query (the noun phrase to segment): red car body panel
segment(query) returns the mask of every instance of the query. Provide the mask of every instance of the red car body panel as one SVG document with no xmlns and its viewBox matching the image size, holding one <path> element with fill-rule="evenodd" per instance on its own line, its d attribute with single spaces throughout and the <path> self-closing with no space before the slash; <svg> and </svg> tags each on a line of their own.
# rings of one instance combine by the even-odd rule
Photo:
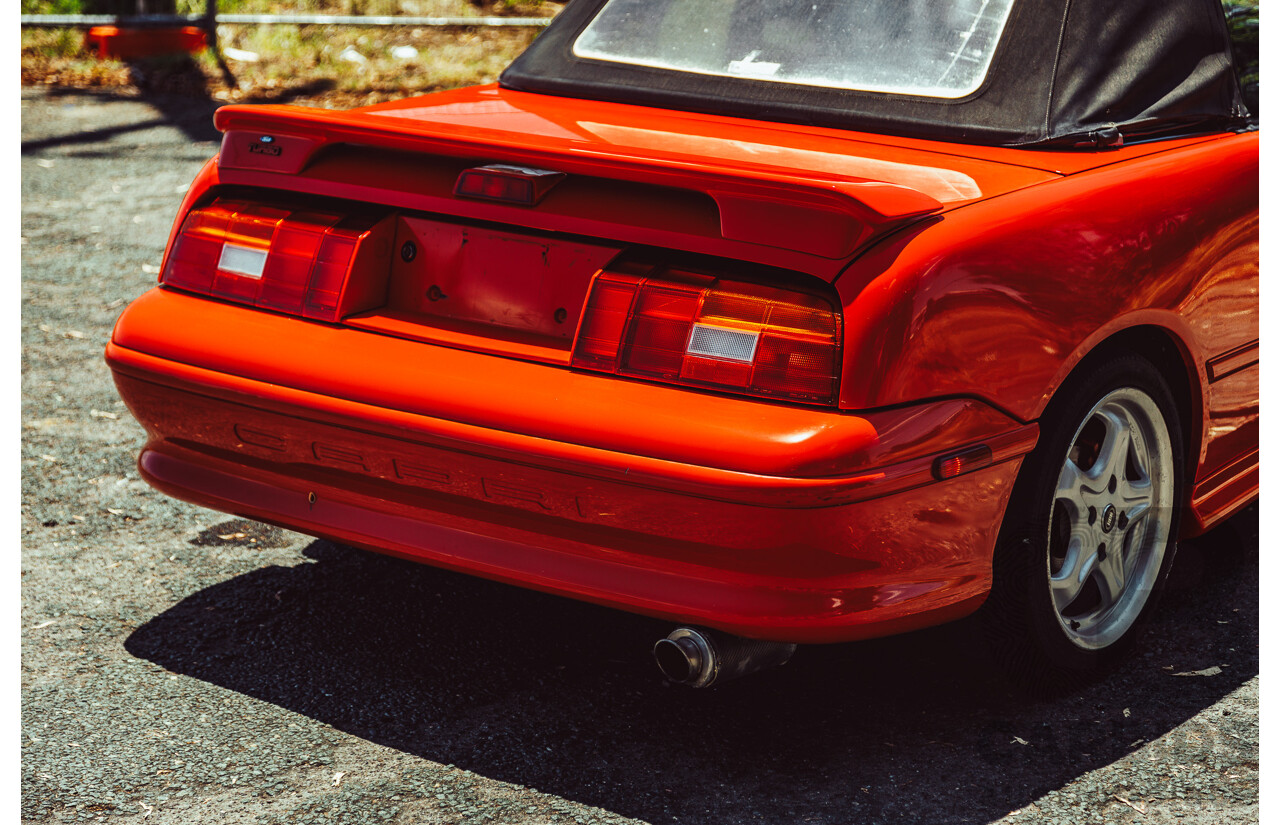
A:
<svg viewBox="0 0 1280 825">
<path fill-rule="evenodd" d="M 990 586 L 992 553 L 1009 493 L 1046 403 L 1079 360 L 1119 334 L 1153 336 L 1177 349 L 1188 393 L 1192 494 L 1185 530 L 1204 530 L 1257 496 L 1257 133 L 1205 135 L 1082 153 L 963 146 L 569 99 L 481 87 L 342 113 L 284 107 L 225 107 L 215 121 L 225 133 L 220 158 L 203 169 L 182 207 L 169 250 L 188 211 L 219 191 L 282 192 L 376 204 L 393 213 L 395 240 L 447 237 L 491 250 L 451 260 L 470 276 L 445 282 L 449 292 L 481 284 L 452 316 L 404 289 L 407 262 L 388 261 L 388 304 L 326 324 L 159 287 L 129 307 L 106 353 L 122 396 L 149 433 L 139 465 L 150 483 L 179 498 L 380 551 L 659 617 L 782 641 L 836 641 L 899 632 L 955 618 L 977 608 Z M 615 255 L 642 248 L 801 272 L 838 301 L 842 316 L 838 405 L 802 406 L 570 369 L 570 352 L 592 274 Z M 488 163 L 522 164 L 569 175 L 536 207 L 462 199 L 452 192 L 460 171 Z M 991 451 L 978 470 L 941 481 L 940 462 L 976 447 Z M 493 274 L 536 270 L 564 260 L 565 283 Z M 252 148 L 265 133 L 274 151 Z"/>
<path fill-rule="evenodd" d="M 1224 481 L 1213 476 L 1243 461 L 1234 475 L 1256 475 L 1258 428 L 1258 134 L 1229 136 L 1074 175 L 1053 185 L 1017 192 L 957 212 L 935 226 L 906 231 L 857 261 L 837 283 L 845 302 L 865 305 L 865 312 L 848 316 L 842 405 L 865 409 L 935 395 L 971 395 L 991 401 L 1021 420 L 1035 419 L 1071 369 L 1101 342 L 1122 331 L 1141 327 L 1157 330 L 1180 348 L 1194 397 L 1192 426 L 1196 429 L 1193 510 L 1202 528 L 1223 515 L 1204 498 Z M 857 369 L 870 362 L 876 370 Z"/>
<path fill-rule="evenodd" d="M 149 429 L 139 468 L 151 484 L 179 498 L 399 555 L 666 618 L 695 620 L 750 637 L 829 642 L 912 629 L 963 615 L 978 605 L 989 586 L 990 561 L 983 549 L 993 538 L 1020 456 L 1035 440 L 1035 425 L 1019 426 L 963 401 L 864 419 L 799 409 L 814 421 L 836 418 L 868 446 L 876 470 L 839 476 L 772 476 L 584 447 L 409 413 L 182 364 L 113 343 L 108 353 L 122 396 Z M 938 484 L 931 475 L 936 456 L 926 445 L 969 441 L 1000 423 L 994 466 Z M 688 391 L 636 383 L 656 416 L 698 403 Z M 654 422 L 641 413 L 615 422 L 623 432 L 652 433 Z M 147 299 L 159 314 L 177 302 L 209 303 L 189 296 L 165 294 Z M 680 434 L 687 454 L 704 455 L 709 445 L 696 432 Z M 888 437 L 903 436 L 895 455 L 885 455 L 884 439 L 868 438 L 875 422 Z M 884 553 L 904 523 L 912 525 L 912 545 Z M 308 335 L 310 358 L 335 354 L 319 337 Z M 821 436 L 809 465 L 826 464 Z M 534 375 L 544 367 L 501 359 Z M 494 357 L 460 353 L 475 367 Z M 202 322 L 197 333 L 212 338 L 217 326 Z M 457 372 L 442 370 L 439 383 L 446 389 Z M 794 453 L 803 456 L 810 447 L 799 437 Z M 767 437 L 767 428 L 745 436 Z"/>
</svg>

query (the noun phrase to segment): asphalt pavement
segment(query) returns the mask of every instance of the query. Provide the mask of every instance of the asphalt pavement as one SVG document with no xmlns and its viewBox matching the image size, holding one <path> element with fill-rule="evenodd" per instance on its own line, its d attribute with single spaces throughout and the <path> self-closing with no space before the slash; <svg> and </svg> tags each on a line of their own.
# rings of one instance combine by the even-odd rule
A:
<svg viewBox="0 0 1280 825">
<path fill-rule="evenodd" d="M 22 539 L 22 822 L 257 823 L 513 823 L 895 823 L 1246 823 L 1258 821 L 1258 513 L 1253 507 L 1221 530 L 1180 550 L 1168 597 L 1142 650 L 1106 681 L 1054 701 L 1031 701 L 1011 690 L 985 663 L 967 623 L 876 642 L 801 648 L 787 666 L 702 692 L 665 684 L 648 651 L 671 628 L 664 623 L 436 570 L 241 520 L 165 498 L 140 480 L 134 462 L 145 435 L 117 397 L 101 353 L 121 308 L 155 283 L 164 243 L 186 186 L 217 146 L 209 101 L 107 92 L 22 90 Z"/>
</svg>

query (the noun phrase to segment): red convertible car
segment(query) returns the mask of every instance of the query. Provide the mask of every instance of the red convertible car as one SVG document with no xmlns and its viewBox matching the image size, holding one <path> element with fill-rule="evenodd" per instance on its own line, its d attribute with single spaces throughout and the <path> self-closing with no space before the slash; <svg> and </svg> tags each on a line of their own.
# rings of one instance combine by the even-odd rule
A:
<svg viewBox="0 0 1280 825">
<path fill-rule="evenodd" d="M 206 506 L 421 562 L 669 620 L 677 628 L 654 649 L 669 678 L 699 687 L 787 659 L 797 644 L 866 639 L 982 613 L 998 658 L 1039 685 L 1065 685 L 1101 671 L 1130 647 L 1155 606 L 1179 537 L 1202 533 L 1258 496 L 1258 135 L 1240 83 L 1248 80 L 1218 0 L 681 0 L 575 0 L 496 83 L 341 112 L 288 106 L 225 106 L 214 117 L 224 140 L 186 195 L 166 249 L 159 284 L 123 313 L 106 353 L 121 395 L 148 433 L 140 471 L 159 491 Z"/>
</svg>

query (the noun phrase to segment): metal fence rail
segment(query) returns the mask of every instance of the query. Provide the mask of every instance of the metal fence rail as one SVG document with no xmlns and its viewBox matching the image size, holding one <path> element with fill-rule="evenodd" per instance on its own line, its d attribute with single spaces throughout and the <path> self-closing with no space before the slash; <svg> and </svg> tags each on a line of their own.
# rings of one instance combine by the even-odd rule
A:
<svg viewBox="0 0 1280 825">
<path fill-rule="evenodd" d="M 393 26 L 452 27 L 544 27 L 550 24 L 552 18 L 510 17 L 447 17 L 348 15 L 288 15 L 216 14 L 216 24 L 278 25 Z M 85 28 L 102 25 L 187 25 L 208 26 L 209 18 L 204 15 L 83 15 L 23 14 L 21 18 L 21 27 Z"/>
</svg>

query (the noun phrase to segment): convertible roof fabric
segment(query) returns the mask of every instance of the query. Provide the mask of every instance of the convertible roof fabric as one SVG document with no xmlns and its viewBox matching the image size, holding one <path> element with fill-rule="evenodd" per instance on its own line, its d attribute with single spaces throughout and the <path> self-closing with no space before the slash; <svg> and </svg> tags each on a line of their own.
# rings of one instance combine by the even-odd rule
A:
<svg viewBox="0 0 1280 825">
<path fill-rule="evenodd" d="M 516 90 L 940 140 L 997 145 L 1087 147 L 1117 145 L 1139 139 L 1242 126 L 1247 118 L 1233 71 L 1230 45 L 1220 0 L 1016 0 L 985 81 L 973 94 L 955 100 L 789 84 L 742 77 L 726 77 L 577 57 L 573 44 L 606 0 L 573 0 L 534 44 L 501 75 L 500 84 Z M 655 13 L 672 0 L 647 0 Z"/>
</svg>

